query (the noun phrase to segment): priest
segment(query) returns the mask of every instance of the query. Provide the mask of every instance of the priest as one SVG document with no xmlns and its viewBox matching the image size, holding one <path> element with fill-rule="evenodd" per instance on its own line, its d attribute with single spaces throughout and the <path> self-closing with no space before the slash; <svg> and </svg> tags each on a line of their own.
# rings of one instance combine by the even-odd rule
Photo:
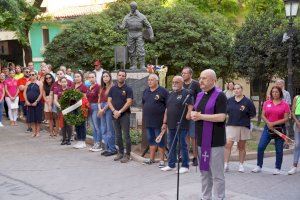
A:
<svg viewBox="0 0 300 200">
<path fill-rule="evenodd" d="M 201 174 L 202 184 L 202 199 L 205 200 L 216 199 L 220 200 L 225 198 L 225 187 L 224 164 L 224 146 L 226 142 L 225 131 L 225 123 L 227 99 L 224 93 L 215 86 L 217 80 L 216 73 L 211 69 L 207 69 L 201 72 L 199 80 L 200 88 L 203 90 L 197 96 L 194 107 L 194 111 L 191 112 L 191 119 L 195 121 L 195 131 L 198 148 L 198 160 Z"/>
</svg>

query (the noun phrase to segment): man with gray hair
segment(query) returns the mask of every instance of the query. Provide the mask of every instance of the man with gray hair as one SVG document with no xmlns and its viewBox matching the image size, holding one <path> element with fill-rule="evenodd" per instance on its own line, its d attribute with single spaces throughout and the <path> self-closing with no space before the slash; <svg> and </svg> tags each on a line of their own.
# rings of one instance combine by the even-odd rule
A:
<svg viewBox="0 0 300 200">
<path fill-rule="evenodd" d="M 291 108 L 292 101 L 291 103 L 291 98 L 290 93 L 286 90 L 285 89 L 285 81 L 282 79 L 277 79 L 276 82 L 276 86 L 280 87 L 282 89 L 283 95 L 283 100 L 287 102 Z M 286 122 L 287 131 L 287 135 L 290 137 L 292 137 L 294 135 L 293 124 L 292 119 L 290 114 L 289 121 Z M 289 146 L 286 142 L 284 145 L 285 150 L 286 149 L 290 148 L 289 147 Z"/>
<path fill-rule="evenodd" d="M 286 90 L 285 89 L 285 81 L 282 79 L 277 79 L 276 82 L 276 86 L 280 87 L 282 90 L 283 94 L 283 98 L 291 107 L 291 98 L 290 93 Z"/>
<path fill-rule="evenodd" d="M 180 154 L 182 158 L 182 165 L 179 171 L 180 174 L 187 173 L 189 170 L 189 161 L 187 143 L 186 139 L 187 137 L 189 126 L 190 114 L 192 110 L 193 106 L 192 98 L 186 89 L 183 88 L 184 79 L 180 76 L 175 76 L 172 81 L 172 91 L 169 95 L 166 106 L 166 110 L 164 116 L 162 130 L 168 129 L 168 142 L 169 150 L 168 165 L 160 170 L 165 171 L 170 171 L 175 169 L 176 163 L 177 152 L 176 148 L 178 142 L 180 144 L 179 148 Z M 179 131 L 176 137 L 176 131 L 179 125 Z M 183 115 L 181 124 L 179 124 L 182 113 Z M 187 110 L 183 113 L 185 106 L 187 106 Z"/>
<path fill-rule="evenodd" d="M 191 113 L 191 119 L 195 121 L 195 128 L 197 137 L 198 151 L 198 160 L 200 168 L 202 183 L 202 199 L 206 200 L 215 199 L 221 200 L 225 198 L 225 187 L 224 164 L 224 147 L 226 143 L 225 130 L 225 126 L 227 99 L 223 92 L 215 87 L 217 79 L 216 74 L 212 69 L 207 69 L 201 72 L 199 80 L 200 88 L 203 90 L 197 96 L 193 111 Z"/>
<path fill-rule="evenodd" d="M 150 74 L 148 78 L 148 88 L 144 90 L 142 99 L 143 109 L 143 117 L 145 124 L 148 141 L 149 146 L 150 150 L 150 159 L 144 161 L 144 164 L 153 164 L 155 159 L 155 153 L 158 147 L 160 153 L 160 157 L 159 168 L 165 167 L 164 166 L 165 139 L 163 139 L 157 144 L 156 139 L 159 135 L 161 131 L 161 128 L 163 124 L 163 119 L 166 107 L 168 96 L 169 94 L 167 90 L 159 85 L 159 77 L 155 74 Z"/>
</svg>

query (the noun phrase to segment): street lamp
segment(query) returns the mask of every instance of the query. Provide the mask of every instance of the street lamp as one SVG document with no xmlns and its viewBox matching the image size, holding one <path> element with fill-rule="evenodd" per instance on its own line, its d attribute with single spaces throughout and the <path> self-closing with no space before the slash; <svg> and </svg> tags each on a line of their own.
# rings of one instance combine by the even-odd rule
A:
<svg viewBox="0 0 300 200">
<path fill-rule="evenodd" d="M 293 98 L 293 80 L 292 82 L 293 74 L 293 65 L 292 61 L 293 51 L 293 30 L 294 18 L 295 16 L 296 18 L 300 1 L 300 0 L 284 0 L 285 6 L 286 17 L 289 19 L 289 25 L 288 36 L 290 39 L 289 38 L 288 55 L 288 60 L 287 64 L 288 74 L 288 91 L 290 94 L 291 98 Z"/>
</svg>

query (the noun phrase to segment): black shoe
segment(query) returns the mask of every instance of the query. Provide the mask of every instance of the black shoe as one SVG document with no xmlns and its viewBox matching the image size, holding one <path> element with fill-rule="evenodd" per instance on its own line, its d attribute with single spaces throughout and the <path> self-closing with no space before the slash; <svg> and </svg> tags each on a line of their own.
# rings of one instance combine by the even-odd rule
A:
<svg viewBox="0 0 300 200">
<path fill-rule="evenodd" d="M 71 143 L 69 139 L 66 143 L 66 145 L 71 145 Z"/>
<path fill-rule="evenodd" d="M 197 158 L 194 157 L 192 160 L 192 165 L 194 166 L 198 166 L 198 163 Z"/>
<path fill-rule="evenodd" d="M 66 145 L 68 143 L 66 141 L 62 141 L 61 144 L 62 145 Z"/>
<path fill-rule="evenodd" d="M 116 155 L 118 153 L 116 152 L 107 152 L 104 156 L 108 157 L 111 156 Z"/>
<path fill-rule="evenodd" d="M 105 151 L 102 152 L 101 155 L 104 156 L 108 153 L 109 153 L 109 152 L 105 150 Z"/>
<path fill-rule="evenodd" d="M 32 132 L 32 128 L 29 128 L 24 132 L 28 133 Z"/>
</svg>

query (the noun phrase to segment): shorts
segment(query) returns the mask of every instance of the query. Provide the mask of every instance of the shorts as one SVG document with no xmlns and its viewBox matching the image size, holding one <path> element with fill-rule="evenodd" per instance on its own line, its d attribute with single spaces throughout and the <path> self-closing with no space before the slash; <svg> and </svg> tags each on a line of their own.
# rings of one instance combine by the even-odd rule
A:
<svg viewBox="0 0 300 200">
<path fill-rule="evenodd" d="M 227 126 L 226 129 L 226 136 L 227 140 L 230 140 L 235 142 L 239 142 L 241 140 L 247 140 L 251 139 L 251 132 L 249 128 L 241 126 Z"/>
<path fill-rule="evenodd" d="M 161 130 L 158 128 L 147 127 L 146 129 L 148 142 L 149 144 L 149 146 L 157 146 L 161 148 L 164 148 L 165 146 L 165 134 L 159 143 L 156 143 L 156 137 L 160 134 Z"/>
<path fill-rule="evenodd" d="M 45 101 L 44 106 L 44 112 L 52 112 L 52 107 L 50 107 Z M 46 96 L 46 100 L 50 99 L 50 96 Z"/>
<path fill-rule="evenodd" d="M 195 137 L 195 121 L 191 120 L 190 119 L 189 125 L 188 136 L 194 139 Z"/>
</svg>

